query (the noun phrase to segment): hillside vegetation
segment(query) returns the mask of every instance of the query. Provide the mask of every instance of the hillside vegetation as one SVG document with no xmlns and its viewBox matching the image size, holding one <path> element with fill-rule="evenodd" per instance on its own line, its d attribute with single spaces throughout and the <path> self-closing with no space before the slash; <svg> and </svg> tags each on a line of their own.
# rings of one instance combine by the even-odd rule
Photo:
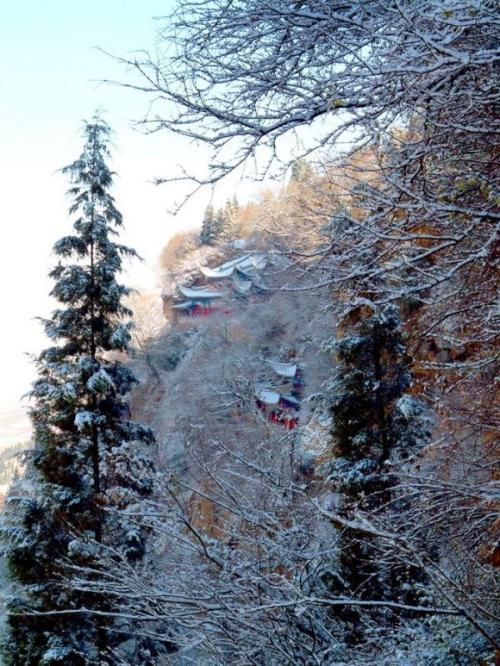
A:
<svg viewBox="0 0 500 666">
<path fill-rule="evenodd" d="M 165 663 L 254 663 L 300 663 L 452 664 L 488 663 L 494 627 L 496 555 L 494 506 L 491 493 L 496 454 L 486 428 L 477 440 L 471 421 L 465 431 L 462 419 L 471 404 L 457 406 L 462 388 L 442 371 L 458 352 L 442 332 L 429 335 L 427 304 L 405 294 L 388 306 L 376 305 L 370 293 L 331 286 L 338 268 L 327 250 L 342 242 L 342 233 L 328 222 L 340 208 L 356 211 L 356 201 L 340 195 L 353 164 L 347 163 L 341 176 L 325 168 L 320 174 L 308 165 L 306 178 L 294 178 L 276 194 L 265 193 L 260 201 L 240 207 L 231 220 L 232 234 L 205 246 L 191 233 L 172 239 L 163 252 L 165 323 L 162 333 L 150 341 L 149 350 L 154 369 L 138 359 L 143 386 L 134 393 L 133 410 L 157 432 L 159 483 L 157 500 L 163 517 L 151 520 L 151 530 L 157 530 L 153 573 L 126 586 L 128 593 L 155 586 L 155 611 L 182 656 L 171 655 Z M 265 253 L 268 261 L 259 276 L 260 291 L 242 299 L 230 291 L 223 313 L 178 318 L 170 311 L 177 285 L 204 285 L 213 290 L 229 283 L 204 279 L 199 264 L 224 265 L 246 253 Z M 266 365 L 269 360 L 299 365 L 304 377 L 297 428 L 289 430 L 262 410 L 255 387 L 281 384 Z M 475 377 L 475 401 L 483 406 L 492 399 L 486 373 Z M 383 640 L 373 638 L 383 625 Z M 148 601 L 140 612 L 152 612 Z"/>
<path fill-rule="evenodd" d="M 170 15 L 159 19 L 155 47 L 124 59 L 129 78 L 125 84 L 150 102 L 141 126 L 148 134 L 177 135 L 204 147 L 205 162 L 184 165 L 157 180 L 178 196 L 213 192 L 197 230 L 173 236 L 160 254 L 162 294 L 134 294 L 118 281 L 124 257 L 135 253 L 116 241 L 123 221 L 111 193 L 109 127 L 97 116 L 83 128 L 86 141 L 81 157 L 62 171 L 69 176 L 73 233 L 56 242 L 52 293 L 60 305 L 43 324 L 52 344 L 36 358 L 38 377 L 32 390 L 35 438 L 24 478 L 12 485 L 2 530 L 11 578 L 3 650 L 7 666 L 497 666 L 500 662 L 499 584 L 498 239 L 500 200 L 498 184 L 499 16 L 495 0 L 265 0 L 176 0 Z M 218 184 L 249 176 L 276 184 L 248 203 L 236 191 L 217 207 Z"/>
</svg>

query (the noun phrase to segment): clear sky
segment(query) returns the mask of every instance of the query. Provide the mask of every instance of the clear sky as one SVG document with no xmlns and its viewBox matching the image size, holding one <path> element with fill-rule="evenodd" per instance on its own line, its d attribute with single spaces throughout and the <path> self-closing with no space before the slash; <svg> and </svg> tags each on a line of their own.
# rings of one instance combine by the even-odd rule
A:
<svg viewBox="0 0 500 666">
<path fill-rule="evenodd" d="M 0 347 L 0 446 L 9 442 L 10 410 L 18 410 L 34 376 L 34 369 L 26 353 L 37 353 L 46 343 L 36 316 L 47 316 L 53 304 L 48 297 L 51 285 L 46 275 L 54 262 L 50 249 L 57 238 L 70 231 L 65 194 L 67 183 L 57 170 L 76 159 L 82 148 L 80 132 L 83 120 L 91 117 L 96 109 L 101 109 L 116 133 L 113 167 L 118 174 L 114 194 L 125 221 L 125 231 L 121 240 L 135 248 L 145 260 L 143 265 L 131 266 L 126 281 L 134 287 L 150 289 L 158 278 L 154 270 L 159 252 L 169 237 L 178 230 L 199 225 L 211 192 L 206 190 L 192 200 L 174 219 L 168 212 L 183 193 L 179 186 L 153 186 L 152 179 L 174 173 L 179 163 L 186 167 L 202 164 L 207 151 L 180 138 L 159 134 L 146 136 L 134 129 L 132 121 L 142 118 L 149 104 L 144 95 L 119 86 L 103 84 L 102 80 L 128 81 L 126 69 L 99 49 L 121 56 L 131 55 L 135 50 L 155 47 L 158 23 L 154 18 L 169 13 L 176 0 L 18 0 L 3 3 L 0 36 L 2 50 L 0 86 L 0 167 L 2 232 L 0 246 L 0 292 L 2 311 Z M 234 179 L 219 188 L 214 202 L 218 204 L 235 191 L 242 201 L 255 194 L 260 186 Z M 17 421 L 11 430 L 18 433 Z"/>
<path fill-rule="evenodd" d="M 34 317 L 47 314 L 50 308 L 47 295 L 51 285 L 45 275 L 54 261 L 49 252 L 55 240 L 69 230 L 64 191 L 67 184 L 57 170 L 75 159 L 81 150 L 80 128 L 82 119 L 91 117 L 97 107 L 103 108 L 107 119 L 116 132 L 114 168 L 119 174 L 114 194 L 125 219 L 126 231 L 122 241 L 133 245 L 152 267 L 161 248 L 173 231 L 198 223 L 209 194 L 199 198 L 174 219 L 166 213 L 173 203 L 173 191 L 147 182 L 168 172 L 175 163 L 190 163 L 194 149 L 166 135 L 145 136 L 133 130 L 129 120 L 140 118 L 147 107 L 147 100 L 140 95 L 122 88 L 96 83 L 102 79 L 125 79 L 126 73 L 122 66 L 98 51 L 96 46 L 120 55 L 155 44 L 155 15 L 165 14 L 173 3 L 169 0 L 88 0 L 81 2 L 66 0 L 20 0 L 3 3 L 0 27 L 1 58 L 0 165 L 2 233 L 0 245 L 0 274 L 2 313 L 0 356 L 0 413 L 19 406 L 19 398 L 29 387 L 33 371 L 24 353 L 37 351 L 43 344 L 40 328 Z M 153 281 L 150 270 L 134 268 L 128 278 L 136 286 L 150 287 Z"/>
</svg>

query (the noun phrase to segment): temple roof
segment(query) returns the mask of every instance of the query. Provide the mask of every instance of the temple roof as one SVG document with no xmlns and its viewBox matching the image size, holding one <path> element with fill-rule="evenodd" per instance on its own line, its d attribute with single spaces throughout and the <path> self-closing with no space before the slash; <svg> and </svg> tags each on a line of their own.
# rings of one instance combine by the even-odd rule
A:
<svg viewBox="0 0 500 666">
<path fill-rule="evenodd" d="M 255 272 L 264 268 L 267 262 L 265 254 L 246 254 L 230 261 L 226 262 L 219 266 L 214 268 L 199 266 L 200 270 L 205 277 L 213 279 L 220 279 L 230 277 L 236 271 L 249 275 L 255 274 Z"/>
<path fill-rule="evenodd" d="M 293 396 L 288 394 L 281 394 L 280 396 L 282 400 L 297 408 L 300 406 L 300 400 Z"/>
<path fill-rule="evenodd" d="M 262 402 L 269 405 L 275 405 L 279 404 L 280 398 L 281 398 L 280 393 L 267 389 L 256 389 L 255 394 L 258 399 Z"/>
<path fill-rule="evenodd" d="M 220 298 L 226 296 L 226 292 L 222 291 L 217 291 L 210 289 L 206 287 L 185 287 L 179 286 L 178 288 L 180 293 L 185 297 L 192 300 L 201 299 L 205 299 Z"/>
<path fill-rule="evenodd" d="M 185 310 L 189 309 L 195 305 L 193 301 L 184 301 L 180 303 L 177 303 L 171 306 L 171 309 L 180 310 Z"/>
<path fill-rule="evenodd" d="M 267 362 L 271 367 L 275 373 L 283 377 L 289 378 L 293 378 L 297 371 L 297 364 L 278 362 L 267 359 Z"/>
<path fill-rule="evenodd" d="M 234 266 L 224 268 L 221 266 L 212 269 L 208 267 L 200 266 L 200 270 L 205 277 L 213 279 L 220 279 L 232 276 L 234 270 Z"/>
<path fill-rule="evenodd" d="M 232 277 L 234 288 L 240 293 L 244 295 L 248 294 L 250 292 L 252 285 L 252 281 L 241 276 L 236 273 L 234 273 Z"/>
<path fill-rule="evenodd" d="M 269 406 L 278 406 L 286 408 L 292 408 L 297 411 L 300 407 L 300 400 L 289 394 L 283 394 L 275 390 L 271 387 L 265 388 L 256 388 L 255 395 L 257 399 Z"/>
</svg>

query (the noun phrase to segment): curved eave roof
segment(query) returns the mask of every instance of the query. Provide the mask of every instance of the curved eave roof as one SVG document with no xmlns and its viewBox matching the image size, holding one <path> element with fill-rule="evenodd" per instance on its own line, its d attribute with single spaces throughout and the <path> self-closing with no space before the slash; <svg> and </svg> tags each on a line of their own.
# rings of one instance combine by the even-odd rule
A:
<svg viewBox="0 0 500 666">
<path fill-rule="evenodd" d="M 234 274 L 233 277 L 233 284 L 236 290 L 242 294 L 245 295 L 249 293 L 251 289 L 252 285 L 252 281 L 247 279 L 242 278 Z"/>
<path fill-rule="evenodd" d="M 278 405 L 280 401 L 280 397 L 281 397 L 279 393 L 271 390 L 259 389 L 255 391 L 256 397 L 262 402 L 269 405 Z"/>
<path fill-rule="evenodd" d="M 226 296 L 226 292 L 222 291 L 216 291 L 205 288 L 199 288 L 193 287 L 189 288 L 179 286 L 179 292 L 185 297 L 192 300 L 201 299 L 206 299 L 221 298 Z"/>
<path fill-rule="evenodd" d="M 220 279 L 230 277 L 233 273 L 236 270 L 244 274 L 252 275 L 257 271 L 261 270 L 266 267 L 267 259 L 264 254 L 246 254 L 235 259 L 224 263 L 217 267 L 212 268 L 199 265 L 200 270 L 205 277 L 212 279 Z"/>
<path fill-rule="evenodd" d="M 191 301 L 183 301 L 185 302 L 177 303 L 171 306 L 171 309 L 178 310 L 186 310 L 192 308 L 195 304 Z"/>
<path fill-rule="evenodd" d="M 297 365 L 295 364 L 278 362 L 270 360 L 266 361 L 270 365 L 274 372 L 280 376 L 288 378 L 293 378 L 297 371 Z"/>
<path fill-rule="evenodd" d="M 233 273 L 235 267 L 224 268 L 222 267 L 212 268 L 201 266 L 198 267 L 204 276 L 210 279 L 220 279 L 230 277 Z"/>
</svg>

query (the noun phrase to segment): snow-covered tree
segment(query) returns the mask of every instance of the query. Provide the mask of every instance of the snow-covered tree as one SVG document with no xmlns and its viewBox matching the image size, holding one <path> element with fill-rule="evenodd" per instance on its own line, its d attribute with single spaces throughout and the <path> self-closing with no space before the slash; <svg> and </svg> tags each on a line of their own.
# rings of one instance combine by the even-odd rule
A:
<svg viewBox="0 0 500 666">
<path fill-rule="evenodd" d="M 233 208 L 233 201 L 227 200 L 225 205 L 215 210 L 211 204 L 206 208 L 200 233 L 200 243 L 203 245 L 215 245 L 217 242 L 229 240 L 232 236 Z"/>
<path fill-rule="evenodd" d="M 6 534 L 8 541 L 7 561 L 20 592 L 8 604 L 8 632 L 3 647 L 5 663 L 11 666 L 85 666 L 117 663 L 111 655 L 130 630 L 126 622 L 113 626 L 113 620 L 98 615 L 115 610 L 117 600 L 98 591 L 90 595 L 71 586 L 72 573 L 84 566 L 90 570 L 99 562 L 101 549 L 111 547 L 131 565 L 141 559 L 145 550 L 145 532 L 127 519 L 127 510 L 153 491 L 152 465 L 146 449 L 155 441 L 149 428 L 130 421 L 126 399 L 135 379 L 130 369 L 117 360 L 117 353 L 126 351 L 130 336 L 130 326 L 125 320 L 131 313 L 121 302 L 130 290 L 117 281 L 123 258 L 136 253 L 114 240 L 123 221 L 110 192 L 114 175 L 108 165 L 110 128 L 98 115 L 84 125 L 84 148 L 79 158 L 61 171 L 70 178 L 70 214 L 73 219 L 73 233 L 58 240 L 53 249 L 59 261 L 50 274 L 55 283 L 51 293 L 61 304 L 42 324 L 53 345 L 42 351 L 35 361 L 39 373 L 31 391 L 34 446 L 25 482 L 10 497 Z"/>
<path fill-rule="evenodd" d="M 406 0 L 402 2 L 376 0 L 284 2 L 252 0 L 178 0 L 161 33 L 166 48 L 143 53 L 129 63 L 139 78 L 128 82 L 151 97 L 156 109 L 144 121 L 150 131 L 170 131 L 205 143 L 213 154 L 205 182 L 209 185 L 252 160 L 260 177 L 281 170 L 318 149 L 339 173 L 343 163 L 334 165 L 339 146 L 372 151 L 367 163 L 355 162 L 344 182 L 344 199 L 363 188 L 363 202 L 353 210 L 344 208 L 338 220 L 356 231 L 333 240 L 335 259 L 329 267 L 321 252 L 321 282 L 341 288 L 353 274 L 375 284 L 381 274 L 395 277 L 383 285 L 397 297 L 426 300 L 426 327 L 436 339 L 445 329 L 458 353 L 467 355 L 467 364 L 457 369 L 468 382 L 495 362 L 494 340 L 498 333 L 495 299 L 498 287 L 494 266 L 499 218 L 495 152 L 490 138 L 498 134 L 498 119 L 494 111 L 498 98 L 498 8 L 496 0 L 476 0 L 471 4 L 462 0 Z M 285 152 L 287 140 L 297 138 L 297 152 Z M 360 252 L 371 258 L 360 266 L 357 258 Z M 477 340 L 484 344 L 477 354 Z M 168 111 L 161 108 L 168 99 Z"/>
<path fill-rule="evenodd" d="M 228 242 L 234 240 L 236 231 L 235 228 L 235 220 L 238 209 L 238 203 L 235 197 L 232 199 L 228 198 L 225 203 L 223 208 L 220 211 L 219 219 L 221 240 Z"/>
<path fill-rule="evenodd" d="M 412 379 L 401 320 L 396 305 L 377 306 L 364 298 L 347 312 L 341 325 L 344 335 L 335 341 L 333 347 L 338 363 L 336 374 L 328 386 L 331 397 L 333 460 L 327 464 L 330 481 L 339 497 L 341 515 L 352 519 L 360 511 L 373 512 L 389 510 L 393 491 L 398 481 L 397 472 L 402 463 L 426 444 L 430 435 L 429 419 L 425 417 L 423 405 L 409 394 Z M 391 599 L 406 603 L 415 603 L 415 598 L 410 596 L 409 576 L 407 563 L 399 568 L 379 560 L 380 552 L 373 548 L 370 538 L 351 529 L 345 529 L 340 540 L 339 573 L 333 587 L 364 599 Z M 360 614 L 349 609 L 344 616 L 353 626 L 352 639 L 359 639 Z"/>
<path fill-rule="evenodd" d="M 494 557 L 491 516 L 485 534 L 482 511 L 496 478 L 492 463 L 499 455 L 492 442 L 498 439 L 492 384 L 498 359 L 498 276 L 495 270 L 499 215 L 498 174 L 494 141 L 498 128 L 498 4 L 495 0 L 398 0 L 376 0 L 284 2 L 280 0 L 180 0 L 164 25 L 165 49 L 140 55 L 130 63 L 138 76 L 137 87 L 153 98 L 156 109 L 145 121 L 150 131 L 171 131 L 206 143 L 213 156 L 205 182 L 209 185 L 249 163 L 261 177 L 286 170 L 301 155 L 307 158 L 316 150 L 325 156 L 336 205 L 308 205 L 296 230 L 302 231 L 305 219 L 329 216 L 323 227 L 331 232 L 330 238 L 319 237 L 317 247 L 293 245 L 302 279 L 296 288 L 330 287 L 334 308 L 350 291 L 371 297 L 378 307 L 387 302 L 400 302 L 410 318 L 408 347 L 420 382 L 412 390 L 423 391 L 435 401 L 440 423 L 440 440 L 426 492 L 427 506 L 420 505 L 419 484 L 414 480 L 415 511 L 382 513 L 378 498 L 394 496 L 392 487 L 365 493 L 366 469 L 357 488 L 353 485 L 353 506 L 370 503 L 381 522 L 398 523 L 397 545 L 406 524 L 440 525 L 432 539 L 437 543 L 449 514 L 443 497 L 452 497 L 457 517 L 465 504 L 476 517 L 469 529 L 454 521 L 459 540 L 445 550 L 444 559 L 455 567 L 441 570 L 422 555 L 435 583 L 473 626 L 475 617 L 488 618 L 490 605 L 480 612 L 480 593 L 470 594 L 470 580 L 491 580 L 495 565 L 487 565 L 479 551 L 488 544 L 488 557 Z M 398 478 L 404 468 L 382 434 L 392 431 L 387 417 L 397 403 L 403 421 L 412 414 L 412 400 L 402 397 L 386 404 L 387 414 L 364 402 L 374 418 L 373 431 L 361 424 L 362 413 L 350 412 L 358 432 L 344 433 L 350 442 L 359 434 L 359 458 L 342 456 L 348 469 L 367 459 L 376 466 L 373 482 L 389 481 L 390 465 L 382 466 L 388 450 Z M 451 476 L 453 489 L 443 486 L 438 472 L 445 451 L 445 474 Z M 349 526 L 377 544 L 358 521 Z M 287 152 L 288 140 L 296 137 L 298 150 Z M 405 359 L 395 359 L 404 379 Z M 339 155 L 338 148 L 347 145 L 349 155 Z M 401 547 L 398 556 L 408 559 L 408 551 Z M 372 448 L 362 451 L 363 436 Z M 462 462 L 476 459 L 472 470 Z"/>
<path fill-rule="evenodd" d="M 344 317 L 344 321 L 349 320 L 347 334 L 335 341 L 333 347 L 339 364 L 335 377 L 329 389 L 332 393 L 331 409 L 333 418 L 332 433 L 336 460 L 342 458 L 357 462 L 369 460 L 378 468 L 389 462 L 394 453 L 405 456 L 415 452 L 414 441 L 409 439 L 410 433 L 401 420 L 408 412 L 404 407 L 413 401 L 407 394 L 411 384 L 410 361 L 407 353 L 401 319 L 395 305 L 378 307 L 366 299 L 355 304 Z M 353 495 L 358 497 L 372 493 L 369 487 L 369 475 L 360 474 L 360 487 L 352 486 Z"/>
<path fill-rule="evenodd" d="M 216 215 L 213 207 L 210 203 L 207 207 L 205 211 L 200 233 L 200 243 L 203 245 L 213 245 L 218 237 Z"/>
<path fill-rule="evenodd" d="M 393 496 L 386 508 L 374 491 L 367 500 L 342 506 L 331 482 L 320 466 L 331 456 L 329 420 L 319 406 L 322 381 L 332 372 L 329 354 L 321 352 L 321 341 L 331 333 L 332 322 L 323 314 L 329 295 L 314 292 L 307 298 L 277 289 L 269 301 L 257 301 L 225 320 L 215 320 L 188 340 L 189 352 L 172 371 L 163 375 L 164 387 L 148 400 L 145 411 L 149 411 L 162 444 L 163 467 L 168 472 L 145 516 L 142 509 L 133 517 L 144 522 L 154 535 L 156 558 L 153 566 L 131 568 L 110 553 L 100 564 L 107 573 L 106 581 L 94 580 L 82 571 L 78 583 L 89 592 L 101 589 L 104 583 L 146 631 L 152 627 L 167 645 L 170 641 L 180 649 L 171 659 L 213 666 L 227 664 L 377 664 L 413 663 L 408 661 L 406 645 L 419 636 L 419 652 L 412 656 L 414 663 L 432 663 L 432 657 L 442 652 L 449 655 L 458 643 L 452 637 L 446 644 L 446 623 L 465 634 L 464 623 L 472 624 L 464 613 L 486 626 L 486 614 L 493 610 L 493 590 L 483 612 L 480 594 L 471 595 L 464 582 L 447 581 L 440 562 L 427 557 L 427 531 L 437 541 L 451 513 L 443 510 L 453 491 L 437 499 L 426 483 L 426 503 L 402 495 L 406 490 L 390 485 L 382 491 Z M 269 423 L 255 404 L 255 381 L 263 378 L 261 353 L 300 347 L 307 387 L 304 392 L 317 395 L 309 404 L 318 404 L 318 416 L 309 424 L 306 401 L 300 409 L 303 428 L 290 431 Z M 369 583 L 361 591 L 334 583 L 341 573 L 343 545 L 368 544 L 371 561 L 376 558 L 379 572 L 390 574 L 369 598 Z M 415 439 L 418 406 L 409 396 L 386 404 L 394 419 L 391 432 L 398 433 L 397 449 L 391 452 L 392 472 L 389 466 L 380 466 L 384 480 L 403 478 L 399 462 L 406 451 L 419 449 L 402 441 L 411 435 Z M 393 365 L 408 366 L 403 348 L 393 355 L 387 351 L 402 340 L 400 322 L 390 307 L 384 314 L 388 320 L 384 335 L 394 342 L 380 351 L 388 367 L 384 382 L 394 379 Z M 453 523 L 466 513 L 478 523 L 494 512 L 485 505 L 481 513 L 468 501 L 477 485 L 464 496 L 457 493 L 453 507 Z M 414 580 L 405 574 L 419 569 L 427 576 L 426 598 L 416 600 L 413 586 L 399 591 L 397 578 L 393 587 L 390 572 L 404 573 L 401 587 Z M 361 335 L 361 320 L 344 321 L 340 338 Z M 459 648 L 464 655 L 483 644 L 480 655 L 488 650 L 477 631 L 470 631 L 471 643 Z M 359 638 L 354 645 L 347 619 L 362 616 L 356 627 Z M 424 492 L 406 479 L 407 496 Z M 372 450 L 378 459 L 382 450 L 375 444 Z M 367 337 L 376 322 L 366 323 Z M 378 309 L 366 309 L 366 319 Z M 472 522 L 461 525 L 465 534 Z"/>
</svg>

